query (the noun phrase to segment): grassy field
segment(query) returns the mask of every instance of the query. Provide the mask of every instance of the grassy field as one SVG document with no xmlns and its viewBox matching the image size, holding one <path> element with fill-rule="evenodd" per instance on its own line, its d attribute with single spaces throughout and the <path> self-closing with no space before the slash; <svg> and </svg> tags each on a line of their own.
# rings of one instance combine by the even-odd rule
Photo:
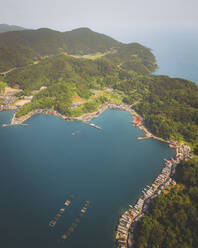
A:
<svg viewBox="0 0 198 248">
<path fill-rule="evenodd" d="M 98 59 L 106 55 L 111 53 L 112 52 L 108 52 L 102 53 L 99 52 L 95 54 L 80 55 L 69 55 L 75 58 L 83 58 L 87 59 L 94 60 Z"/>
</svg>

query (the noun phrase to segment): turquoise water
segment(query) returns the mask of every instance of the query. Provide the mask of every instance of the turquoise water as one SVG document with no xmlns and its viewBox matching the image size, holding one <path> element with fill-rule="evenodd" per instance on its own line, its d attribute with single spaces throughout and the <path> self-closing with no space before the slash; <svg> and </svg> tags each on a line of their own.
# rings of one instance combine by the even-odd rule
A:
<svg viewBox="0 0 198 248">
<path fill-rule="evenodd" d="M 0 182 L 1 196 L 1 247 L 8 248 L 18 247 L 23 248 L 54 248 L 62 247 L 77 248 L 81 247 L 92 248 L 109 248 L 114 246 L 114 232 L 118 217 L 128 204 L 135 201 L 144 186 L 152 181 L 155 176 L 159 173 L 163 159 L 174 156 L 174 150 L 170 149 L 167 144 L 150 139 L 139 141 L 135 138 L 143 134 L 138 128 L 131 125 L 132 118 L 128 112 L 108 110 L 92 121 L 102 127 L 102 131 L 77 122 L 66 122 L 56 117 L 44 115 L 36 115 L 27 121 L 29 125 L 24 127 L 19 126 L 0 128 L 0 134 L 1 140 L 0 145 L 1 163 L 0 172 L 1 178 Z M 86 214 L 81 218 L 78 226 L 65 243 L 60 243 L 60 237 L 71 225 L 86 200 L 90 200 L 90 206 Z M 62 206 L 70 194 L 76 195 L 67 210 L 54 228 L 49 228 L 48 223 Z M 0 112 L 0 124 L 9 122 L 13 112 Z"/>
</svg>

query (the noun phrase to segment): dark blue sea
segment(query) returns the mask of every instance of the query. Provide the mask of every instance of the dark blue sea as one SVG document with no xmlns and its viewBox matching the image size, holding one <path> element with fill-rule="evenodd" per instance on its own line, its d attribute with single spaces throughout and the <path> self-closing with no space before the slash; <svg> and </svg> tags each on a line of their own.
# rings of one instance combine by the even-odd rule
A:
<svg viewBox="0 0 198 248">
<path fill-rule="evenodd" d="M 61 247 L 76 248 L 107 248 L 114 247 L 114 240 L 115 226 L 121 213 L 127 208 L 128 204 L 135 202 L 144 186 L 150 183 L 159 172 L 164 158 L 171 158 L 175 151 L 169 148 L 167 144 L 151 139 L 138 141 L 137 137 L 143 133 L 131 124 L 132 118 L 128 112 L 108 110 L 92 121 L 101 127 L 102 131 L 78 122 L 67 122 L 56 117 L 44 115 L 36 115 L 27 121 L 28 126 L 0 127 L 0 147 L 1 163 L 0 170 L 1 222 L 0 229 L 1 239 L 0 243 L 2 248 L 57 248 Z M 79 216 L 80 210 L 87 199 L 90 203 L 87 212 L 81 217 L 78 225 L 70 234 L 69 238 L 63 243 L 61 236 L 68 231 L 72 224 Z M 49 227 L 48 223 L 57 213 L 60 208 L 64 207 L 64 203 L 72 193 L 74 197 L 69 206 L 53 228 Z M 12 116 L 13 112 L 0 112 L 0 124 L 8 123 Z"/>
</svg>

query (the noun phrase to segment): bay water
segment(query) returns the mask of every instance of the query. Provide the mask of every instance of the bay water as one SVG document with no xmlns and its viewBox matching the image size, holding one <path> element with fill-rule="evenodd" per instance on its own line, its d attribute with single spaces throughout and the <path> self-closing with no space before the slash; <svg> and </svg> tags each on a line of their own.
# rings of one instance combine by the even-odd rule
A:
<svg viewBox="0 0 198 248">
<path fill-rule="evenodd" d="M 67 122 L 54 116 L 40 115 L 34 115 L 26 122 L 29 126 L 0 127 L 0 148 L 1 160 L 0 172 L 1 178 L 0 182 L 1 202 L 1 247 L 6 248 L 18 247 L 23 248 L 54 248 L 62 247 L 77 248 L 81 247 L 92 248 L 107 248 L 114 247 L 115 243 L 114 237 L 116 224 L 121 213 L 126 210 L 129 204 L 133 204 L 141 193 L 144 186 L 150 183 L 160 171 L 164 158 L 168 159 L 175 155 L 175 150 L 169 148 L 167 144 L 151 139 L 137 140 L 137 137 L 143 134 L 137 127 L 132 126 L 132 118 L 128 112 L 113 110 L 108 110 L 92 121 L 92 122 L 102 127 L 102 131 L 79 122 Z M 68 229 L 79 215 L 81 209 L 86 200 L 90 201 L 89 207 L 76 228 L 64 243 L 61 237 Z M 53 228 L 49 227 L 49 222 L 58 212 L 60 208 L 64 207 L 64 203 L 71 193 L 75 196 L 64 213 Z M 12 111 L 0 112 L 0 124 L 8 123 L 13 115 Z"/>
</svg>

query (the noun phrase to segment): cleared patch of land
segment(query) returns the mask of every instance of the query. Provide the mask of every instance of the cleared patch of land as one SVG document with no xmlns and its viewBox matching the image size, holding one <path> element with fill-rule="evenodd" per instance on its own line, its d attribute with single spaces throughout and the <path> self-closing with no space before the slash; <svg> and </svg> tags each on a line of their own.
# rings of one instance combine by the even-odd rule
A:
<svg viewBox="0 0 198 248">
<path fill-rule="evenodd" d="M 15 94 L 21 91 L 20 89 L 17 89 L 9 87 L 5 87 L 4 95 L 6 96 L 10 96 Z"/>
<path fill-rule="evenodd" d="M 31 100 L 29 99 L 24 99 L 16 101 L 14 105 L 15 105 L 19 107 L 21 107 L 27 103 L 31 102 Z"/>
</svg>

